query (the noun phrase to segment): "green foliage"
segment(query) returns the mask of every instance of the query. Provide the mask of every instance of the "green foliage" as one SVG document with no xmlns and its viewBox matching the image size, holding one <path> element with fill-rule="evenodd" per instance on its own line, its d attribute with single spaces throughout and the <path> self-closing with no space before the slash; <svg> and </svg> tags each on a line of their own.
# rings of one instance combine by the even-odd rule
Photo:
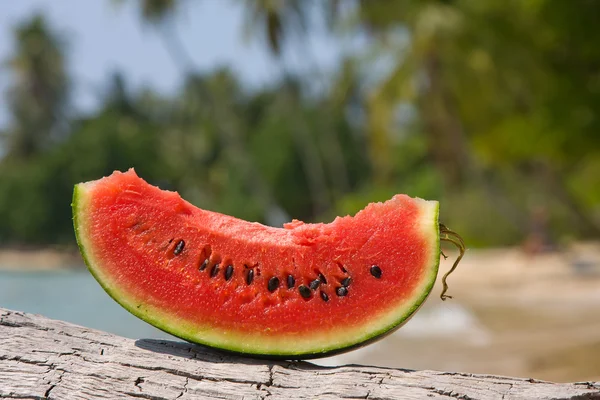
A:
<svg viewBox="0 0 600 400">
<path fill-rule="evenodd" d="M 160 29 L 170 52 L 185 74 L 185 82 L 175 96 L 165 97 L 146 89 L 133 93 L 119 74 L 108 81 L 103 106 L 91 115 L 70 117 L 68 76 L 61 42 L 39 15 L 16 29 L 15 53 L 8 63 L 14 75 L 9 97 L 10 125 L 3 134 L 5 155 L 0 164 L 0 242 L 15 244 L 73 243 L 69 203 L 74 184 L 133 167 L 145 179 L 164 188 L 178 191 L 197 206 L 277 226 L 292 217 L 312 221 L 330 221 L 337 215 L 353 214 L 370 202 L 386 200 L 398 192 L 441 201 L 442 220 L 465 238 L 470 247 L 521 243 L 543 215 L 545 231 L 553 239 L 598 237 L 600 230 L 600 74 L 600 31 L 594 24 L 600 12 L 597 2 L 586 0 L 556 1 L 406 0 L 399 1 L 365 0 L 342 13 L 341 1 L 323 2 L 332 29 L 343 24 L 345 34 L 364 33 L 369 43 L 366 53 L 351 53 L 329 77 L 329 86 L 317 94 L 304 91 L 313 76 L 289 76 L 269 87 L 249 92 L 228 69 L 199 74 L 175 34 L 176 10 L 181 1 L 141 1 L 140 17 Z M 279 54 L 290 34 L 302 35 L 311 25 L 311 17 L 318 8 L 313 2 L 246 0 L 245 5 L 252 28 L 265 33 L 266 45 Z M 373 65 L 383 60 L 389 72 L 372 76 Z"/>
<path fill-rule="evenodd" d="M 61 42 L 59 38 L 49 34 L 47 24 L 41 15 L 36 15 L 29 21 L 17 26 L 15 33 L 16 45 L 15 55 L 7 60 L 7 64 L 12 70 L 14 77 L 14 84 L 9 87 L 8 94 L 8 107 L 13 118 L 13 123 L 6 135 L 6 146 L 11 157 L 24 158 L 33 156 L 42 151 L 52 144 L 52 140 L 61 135 L 61 128 L 59 123 L 65 111 L 69 86 L 69 80 L 65 70 L 65 63 L 61 48 Z"/>
</svg>

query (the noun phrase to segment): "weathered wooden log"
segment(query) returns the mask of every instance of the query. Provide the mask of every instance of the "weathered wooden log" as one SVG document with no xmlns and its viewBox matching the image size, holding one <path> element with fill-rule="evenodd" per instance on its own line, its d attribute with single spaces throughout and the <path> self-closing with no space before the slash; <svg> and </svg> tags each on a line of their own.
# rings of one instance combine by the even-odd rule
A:
<svg viewBox="0 0 600 400">
<path fill-rule="evenodd" d="M 222 353 L 184 342 L 145 339 L 133 340 L 36 315 L 0 309 L 0 398 L 39 399 L 183 399 L 309 399 L 439 399 L 443 398 L 472 399 L 600 399 L 600 382 L 562 384 L 526 379 L 460 373 L 379 368 L 354 365 L 335 367 L 321 367 L 305 362 L 276 362 L 251 359 Z"/>
</svg>

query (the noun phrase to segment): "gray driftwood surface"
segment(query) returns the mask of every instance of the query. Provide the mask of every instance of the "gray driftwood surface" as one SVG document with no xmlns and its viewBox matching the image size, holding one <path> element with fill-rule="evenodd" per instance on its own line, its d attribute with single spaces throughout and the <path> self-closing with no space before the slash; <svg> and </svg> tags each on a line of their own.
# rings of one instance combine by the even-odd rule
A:
<svg viewBox="0 0 600 400">
<path fill-rule="evenodd" d="M 335 367 L 319 367 L 306 362 L 278 362 L 257 360 L 224 354 L 187 343 L 164 340 L 133 340 L 59 321 L 51 320 L 41 316 L 0 309 L 0 398 L 55 399 L 253 399 L 434 399 L 600 399 L 600 382 L 561 384 L 525 379 L 461 373 L 391 369 L 354 365 Z"/>
</svg>

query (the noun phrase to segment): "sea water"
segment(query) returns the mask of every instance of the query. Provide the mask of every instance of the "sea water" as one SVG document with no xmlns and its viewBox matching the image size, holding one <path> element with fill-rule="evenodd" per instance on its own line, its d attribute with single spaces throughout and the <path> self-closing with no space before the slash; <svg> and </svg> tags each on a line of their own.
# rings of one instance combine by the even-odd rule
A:
<svg viewBox="0 0 600 400">
<path fill-rule="evenodd" d="M 0 271 L 0 307 L 18 311 L 40 314 L 53 319 L 57 319 L 135 339 L 146 338 L 180 340 L 157 329 L 130 314 L 108 296 L 86 269 L 42 272 L 26 272 Z M 458 335 L 466 339 L 471 338 L 478 343 L 487 338 L 487 334 L 478 328 L 478 324 L 468 310 L 458 305 L 442 304 L 438 306 L 426 307 L 417 314 L 408 324 L 393 335 L 404 336 L 406 340 L 414 336 L 425 338 L 432 335 Z M 370 354 L 382 346 L 386 346 L 392 341 L 382 341 L 352 352 L 312 361 L 321 365 L 339 365 L 349 363 L 370 362 L 377 366 L 377 360 L 370 361 Z M 453 323 L 448 323 L 449 317 Z"/>
<path fill-rule="evenodd" d="M 167 334 L 142 321 L 130 314 L 108 296 L 87 270 L 69 270 L 65 271 L 31 272 L 0 271 L 0 307 L 30 313 L 40 314 L 53 319 L 57 319 L 135 339 L 140 338 L 173 338 Z"/>
</svg>

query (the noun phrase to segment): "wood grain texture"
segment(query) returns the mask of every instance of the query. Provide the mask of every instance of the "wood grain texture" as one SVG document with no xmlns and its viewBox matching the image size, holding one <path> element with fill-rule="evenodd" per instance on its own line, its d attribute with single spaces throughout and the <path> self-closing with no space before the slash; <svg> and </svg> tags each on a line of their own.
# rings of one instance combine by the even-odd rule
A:
<svg viewBox="0 0 600 400">
<path fill-rule="evenodd" d="M 273 362 L 233 356 L 183 342 L 144 339 L 133 340 L 55 320 L 0 308 L 0 398 L 39 399 L 283 399 L 464 399 L 505 400 L 528 399 L 600 399 L 600 383 L 589 382 L 562 384 L 526 379 L 447 372 L 402 370 L 353 365 L 334 367 L 319 367 L 306 362 Z"/>
</svg>

